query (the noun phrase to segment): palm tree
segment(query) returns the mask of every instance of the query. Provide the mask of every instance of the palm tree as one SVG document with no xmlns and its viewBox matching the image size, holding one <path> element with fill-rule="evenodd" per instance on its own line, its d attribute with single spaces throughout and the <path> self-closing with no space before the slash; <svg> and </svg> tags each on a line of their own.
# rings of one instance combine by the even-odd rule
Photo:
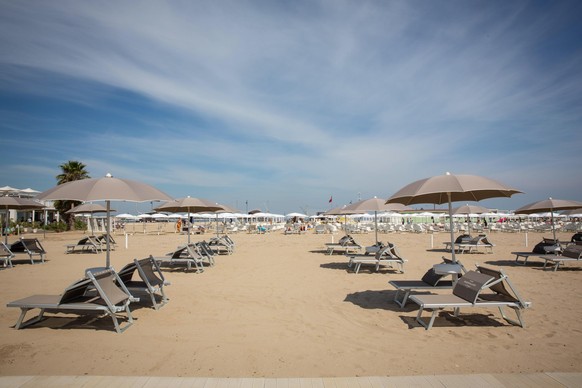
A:
<svg viewBox="0 0 582 388">
<path fill-rule="evenodd" d="M 60 165 L 59 167 L 62 171 L 62 173 L 56 176 L 57 184 L 60 185 L 69 182 L 83 179 L 90 178 L 89 174 L 85 169 L 86 165 L 78 161 L 67 161 L 69 162 Z"/>
<path fill-rule="evenodd" d="M 66 163 L 62 163 L 59 167 L 62 171 L 62 173 L 56 176 L 57 184 L 60 185 L 65 183 L 83 179 L 90 178 L 89 174 L 86 170 L 86 165 L 78 161 L 69 161 Z M 74 215 L 65 213 L 67 211 L 80 203 L 77 201 L 55 201 L 54 206 L 65 220 L 70 229 L 74 229 Z"/>
</svg>

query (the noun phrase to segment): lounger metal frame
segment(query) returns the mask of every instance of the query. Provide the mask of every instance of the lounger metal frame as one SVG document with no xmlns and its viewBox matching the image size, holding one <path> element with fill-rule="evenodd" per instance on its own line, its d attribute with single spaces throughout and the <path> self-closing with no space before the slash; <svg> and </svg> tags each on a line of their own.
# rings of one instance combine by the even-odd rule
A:
<svg viewBox="0 0 582 388">
<path fill-rule="evenodd" d="M 416 317 L 416 321 L 428 330 L 432 327 L 438 312 L 446 308 L 454 308 L 454 317 L 458 317 L 461 308 L 472 307 L 498 307 L 498 308 L 503 319 L 512 324 L 522 327 L 526 327 L 521 312 L 522 310 L 531 306 L 531 302 L 527 302 L 523 300 L 503 270 L 492 270 L 488 268 L 477 266 L 477 272 L 482 273 L 494 273 L 498 276 L 489 276 L 489 280 L 485 281 L 480 287 L 479 291 L 475 296 L 474 300 L 467 300 L 453 294 L 443 295 L 414 295 L 409 298 L 420 306 Z M 509 292 L 504 287 L 504 283 L 508 285 L 515 297 L 515 301 L 506 301 L 494 300 L 495 294 L 482 294 L 483 290 L 490 289 L 494 291 L 498 294 L 504 294 Z M 513 309 L 516 314 L 517 319 L 513 319 L 507 316 L 504 310 L 504 306 Z M 425 309 L 433 311 L 428 321 L 423 320 L 422 315 Z M 473 271 L 471 271 L 464 276 L 467 277 Z"/>
<path fill-rule="evenodd" d="M 113 269 L 109 268 L 98 272 L 89 270 L 86 273 L 86 278 L 76 282 L 67 288 L 62 295 L 36 295 L 9 303 L 6 307 L 17 307 L 21 309 L 21 313 L 15 325 L 16 330 L 25 328 L 42 320 L 47 310 L 56 313 L 77 313 L 77 314 L 98 312 L 109 316 L 112 320 L 117 333 L 121 333 L 134 323 L 129 306 L 131 302 L 139 300 L 131 296 L 130 292 L 123 284 Z M 110 298 L 111 285 L 103 282 L 112 282 L 116 279 L 118 286 L 127 297 L 115 304 Z M 40 309 L 39 314 L 25 322 L 24 319 L 28 311 L 36 308 Z M 117 315 L 122 312 L 126 313 L 128 322 L 124 326 L 120 325 Z M 72 293 L 76 300 L 82 297 L 82 301 L 67 303 L 67 298 Z M 91 295 L 95 290 L 98 295 Z"/>
</svg>

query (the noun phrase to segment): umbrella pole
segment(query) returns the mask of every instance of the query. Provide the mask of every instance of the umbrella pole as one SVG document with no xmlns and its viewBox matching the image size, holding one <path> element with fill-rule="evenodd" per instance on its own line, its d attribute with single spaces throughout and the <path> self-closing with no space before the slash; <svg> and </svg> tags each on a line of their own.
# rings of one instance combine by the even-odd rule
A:
<svg viewBox="0 0 582 388">
<path fill-rule="evenodd" d="M 7 240 L 9 228 L 9 210 L 7 206 L 6 208 L 6 217 L 5 224 L 6 226 L 4 231 L 5 241 L 6 246 L 8 243 L 8 238 Z"/>
<path fill-rule="evenodd" d="M 218 213 L 216 213 L 216 230 L 217 238 L 219 238 L 219 231 L 218 227 L 219 229 L 218 220 Z"/>
<path fill-rule="evenodd" d="M 375 223 L 375 234 L 376 246 L 378 243 L 378 236 L 377 219 L 377 211 L 374 211 Z"/>
<path fill-rule="evenodd" d="M 190 238 L 191 233 L 191 229 L 190 214 L 190 209 L 188 206 L 188 221 L 187 219 L 188 225 L 188 245 L 190 245 L 191 237 Z"/>
<path fill-rule="evenodd" d="M 106 220 L 106 267 L 110 269 L 110 235 L 109 237 L 110 229 L 110 202 L 108 199 L 106 202 L 106 215 L 107 213 Z"/>
<path fill-rule="evenodd" d="M 453 220 L 452 213 L 451 192 L 447 193 L 448 197 L 449 222 L 450 228 L 451 247 L 452 259 L 453 263 L 456 263 L 455 251 L 455 247 L 454 242 L 455 241 L 454 237 Z"/>
<path fill-rule="evenodd" d="M 550 208 L 550 216 L 552 220 L 552 231 L 554 235 L 554 241 L 558 241 L 556 239 L 556 226 L 554 224 L 554 209 L 552 208 Z"/>
</svg>

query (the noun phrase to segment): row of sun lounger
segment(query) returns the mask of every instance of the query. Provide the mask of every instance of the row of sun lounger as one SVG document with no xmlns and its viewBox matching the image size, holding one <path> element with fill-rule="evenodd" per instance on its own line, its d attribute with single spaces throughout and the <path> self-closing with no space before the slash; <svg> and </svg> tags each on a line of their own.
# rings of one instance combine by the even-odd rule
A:
<svg viewBox="0 0 582 388">
<path fill-rule="evenodd" d="M 459 253 L 467 253 L 478 252 L 481 248 L 486 252 L 493 253 L 493 248 L 495 245 L 489 241 L 487 236 L 485 234 L 481 234 L 474 237 L 467 235 L 462 235 L 457 238 L 454 243 L 455 251 Z M 445 250 L 452 251 L 451 242 L 444 242 Z"/>
<path fill-rule="evenodd" d="M 419 305 L 419 310 L 415 320 L 428 330 L 432 327 L 439 311 L 446 309 L 453 309 L 455 318 L 459 316 L 461 308 L 473 308 L 477 307 L 486 308 L 497 307 L 503 319 L 510 323 L 523 327 L 525 326 L 521 312 L 531 306 L 531 302 L 525 301 L 519 294 L 507 275 L 501 270 L 496 270 L 478 265 L 475 271 L 467 271 L 461 264 L 457 262 L 461 266 L 463 274 L 456 282 L 442 279 L 447 275 L 439 274 L 432 268 L 425 274 L 421 280 L 408 280 L 392 281 L 388 283 L 397 289 L 394 300 L 399 306 L 404 307 L 409 300 Z M 452 293 L 442 294 L 417 294 L 410 296 L 411 292 L 419 291 L 423 292 L 444 289 L 452 289 Z M 510 308 L 516 313 L 517 319 L 512 319 L 506 315 L 504 308 Z M 424 310 L 428 310 L 432 313 L 427 321 L 422 317 Z M 403 292 L 403 299 L 398 298 Z M 451 262 L 445 259 L 446 264 Z"/>
<path fill-rule="evenodd" d="M 107 244 L 107 240 L 109 240 L 110 250 L 114 250 L 116 245 L 116 244 L 112 236 L 105 234 L 98 236 L 87 236 L 81 239 L 75 244 L 70 244 L 66 245 L 66 254 L 77 253 L 96 253 L 103 252 L 106 248 Z"/>
<path fill-rule="evenodd" d="M 141 300 L 134 295 L 147 294 L 151 299 L 153 308 L 157 310 L 168 302 L 163 287 L 169 285 L 153 256 L 140 260 L 136 259 L 117 272 L 112 268 L 102 268 L 88 269 L 83 279 L 76 281 L 65 289 L 61 295 L 34 295 L 8 303 L 7 307 L 20 308 L 21 313 L 15 325 L 17 330 L 39 322 L 43 320 L 45 313 L 60 313 L 84 315 L 97 313 L 102 316 L 108 316 L 112 319 L 116 332 L 121 333 L 134 323 L 129 304 Z M 25 315 L 32 309 L 40 309 L 39 314 L 25 322 Z M 122 317 L 126 322 L 123 327 L 119 321 Z"/>
<path fill-rule="evenodd" d="M 582 244 L 574 243 L 569 244 L 564 248 L 562 248 L 559 242 L 555 241 L 556 245 L 548 245 L 548 249 L 544 251 L 539 251 L 535 249 L 530 252 L 511 252 L 516 256 L 515 260 L 516 264 L 526 265 L 528 261 L 531 257 L 543 260 L 544 262 L 543 268 L 546 269 L 548 264 L 552 264 L 553 271 L 557 271 L 560 266 L 561 265 L 568 262 L 577 262 L 582 260 Z M 549 239 L 544 239 L 545 242 L 554 241 Z M 523 262 L 519 260 L 523 258 Z"/>
<path fill-rule="evenodd" d="M 396 246 L 390 242 L 384 246 L 380 246 L 374 255 L 371 255 L 368 251 L 364 254 L 352 254 L 348 253 L 344 254 L 349 258 L 348 264 L 348 268 L 352 268 L 356 274 L 359 272 L 362 265 L 370 265 L 375 267 L 375 271 L 378 272 L 381 267 L 387 267 L 393 269 L 397 269 L 399 272 L 404 273 L 404 265 L 406 261 L 400 254 Z"/>
<path fill-rule="evenodd" d="M 146 295 L 151 301 L 152 308 L 158 310 L 169 301 L 163 288 L 170 284 L 165 278 L 159 265 L 186 265 L 188 269 L 195 267 L 198 272 L 202 272 L 205 265 L 212 267 L 215 263 L 214 256 L 220 253 L 231 254 L 234 250 L 234 241 L 227 236 L 214 240 L 212 245 L 204 241 L 179 247 L 173 252 L 162 258 L 148 257 L 140 260 L 136 259 L 126 265 L 118 273 L 112 268 L 93 268 L 87 269 L 84 278 L 76 281 L 65 289 L 61 295 L 34 295 L 8 303 L 7 307 L 20 308 L 21 312 L 15 326 L 17 330 L 42 321 L 46 313 L 60 313 L 84 315 L 97 313 L 103 316 L 108 316 L 112 319 L 116 332 L 121 333 L 134 323 L 129 304 L 141 301 L 138 295 Z M 40 310 L 37 316 L 25 321 L 26 314 L 33 309 Z M 125 320 L 125 325 L 120 324 L 120 319 Z"/>
<path fill-rule="evenodd" d="M 235 248 L 235 242 L 228 236 L 226 235 L 221 237 L 212 239 L 208 242 L 204 241 L 182 245 L 177 247 L 174 251 L 168 253 L 162 257 L 156 257 L 155 259 L 159 265 L 168 266 L 185 266 L 189 272 L 193 268 L 199 273 L 204 272 L 204 266 L 215 266 L 215 256 L 221 254 L 229 255 L 233 253 Z"/>
<path fill-rule="evenodd" d="M 8 245 L 3 242 L 0 242 L 0 262 L 6 267 L 12 267 L 12 261 L 16 256 L 18 254 L 23 254 L 28 256 L 32 264 L 35 264 L 35 260 L 40 260 L 41 263 L 44 263 L 46 252 L 38 239 L 34 238 L 22 238 Z"/>
</svg>

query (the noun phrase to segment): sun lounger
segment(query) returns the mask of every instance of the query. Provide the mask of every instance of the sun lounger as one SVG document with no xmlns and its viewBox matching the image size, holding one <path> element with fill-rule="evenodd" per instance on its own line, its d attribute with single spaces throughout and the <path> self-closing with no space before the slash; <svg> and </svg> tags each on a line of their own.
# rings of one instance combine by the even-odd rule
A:
<svg viewBox="0 0 582 388">
<path fill-rule="evenodd" d="M 332 255 L 336 251 L 342 251 L 347 254 L 351 252 L 356 253 L 362 249 L 362 247 L 360 244 L 356 243 L 352 236 L 346 235 L 341 238 L 337 243 L 326 243 L 327 253 L 328 255 Z"/>
<path fill-rule="evenodd" d="M 23 253 L 28 255 L 30 259 L 32 264 L 34 264 L 35 256 L 38 256 L 41 262 L 44 263 L 44 260 L 46 253 L 39 240 L 35 238 L 23 238 L 13 243 L 9 248 L 14 254 Z"/>
<path fill-rule="evenodd" d="M 582 257 L 582 245 L 573 244 L 568 246 L 558 255 L 544 255 L 538 257 L 544 260 L 544 264 L 543 268 L 546 269 L 549 262 L 553 264 L 553 272 L 557 271 L 560 266 L 561 265 L 567 262 L 574 262 L 581 261 Z"/>
<path fill-rule="evenodd" d="M 530 257 L 539 258 L 545 261 L 545 257 L 554 257 L 560 253 L 562 249 L 561 247 L 561 243 L 557 240 L 547 238 L 543 238 L 542 241 L 535 246 L 532 251 L 528 252 L 512 252 L 512 254 L 516 255 L 515 261 L 517 265 L 518 264 L 526 265 L 528 260 Z M 519 258 L 523 258 L 523 262 L 520 262 Z"/>
<path fill-rule="evenodd" d="M 45 312 L 73 314 L 81 315 L 98 313 L 110 316 L 118 333 L 124 331 L 134 322 L 129 307 L 130 302 L 136 301 L 125 287 L 113 269 L 106 269 L 96 272 L 86 271 L 86 278 L 78 281 L 67 287 L 62 295 L 35 295 L 8 303 L 7 307 L 21 308 L 21 313 L 15 325 L 16 330 L 39 322 L 43 319 Z M 32 309 L 40 309 L 40 314 L 24 323 L 25 314 Z M 128 322 L 125 326 L 120 327 L 117 315 L 122 312 L 126 314 Z"/>
<path fill-rule="evenodd" d="M 513 286 L 506 274 L 502 271 L 478 266 L 476 271 L 469 271 L 459 279 L 453 289 L 452 294 L 434 295 L 414 295 L 409 298 L 420 306 L 416 319 L 427 330 L 431 328 L 438 312 L 446 308 L 453 308 L 455 317 L 457 317 L 461 308 L 478 307 L 498 307 L 502 316 L 507 322 L 524 327 L 525 325 L 521 315 L 522 310 L 531 306 L 530 302 L 524 301 Z M 511 319 L 503 311 L 504 306 L 513 309 L 517 316 L 517 320 Z M 425 309 L 431 310 L 432 314 L 427 324 L 422 318 L 422 314 Z"/>
<path fill-rule="evenodd" d="M 11 259 L 15 256 L 4 242 L 0 242 L 0 260 L 5 268 L 7 267 L 12 269 L 13 265 Z"/>
<path fill-rule="evenodd" d="M 96 241 L 94 236 L 86 236 L 78 241 L 76 244 L 70 244 L 66 245 L 66 254 L 77 253 L 86 253 L 90 252 L 93 253 L 97 253 L 102 251 L 101 244 Z"/>
<path fill-rule="evenodd" d="M 483 248 L 485 252 L 493 253 L 493 249 L 494 245 L 489 241 L 487 236 L 483 234 L 468 239 L 464 237 L 457 242 L 455 242 L 455 248 L 456 252 L 461 253 L 466 253 L 478 252 L 480 248 Z M 451 250 L 451 242 L 444 242 L 446 250 Z"/>
<path fill-rule="evenodd" d="M 109 242 L 110 250 L 115 250 L 116 244 L 116 243 L 112 236 L 107 234 L 103 234 L 95 238 L 97 243 L 101 245 L 101 250 L 105 250 L 107 245 L 107 241 L 109 238 Z"/>
<path fill-rule="evenodd" d="M 208 241 L 208 244 L 213 251 L 218 254 L 224 254 L 231 255 L 234 251 L 234 241 L 230 237 L 226 236 L 217 237 L 213 238 Z"/>
<path fill-rule="evenodd" d="M 130 292 L 145 292 L 150 296 L 153 307 L 157 310 L 166 304 L 168 301 L 164 291 L 164 286 L 170 285 L 170 282 L 166 281 L 163 274 L 160 269 L 158 264 L 152 255 L 148 257 L 140 260 L 136 259 L 121 269 L 118 273 L 119 278 Z M 161 302 L 157 304 L 156 297 L 158 291 L 161 295 Z M 135 274 L 137 273 L 139 279 L 136 279 Z"/>
<path fill-rule="evenodd" d="M 207 242 L 203 240 L 203 241 L 195 243 L 196 244 L 191 244 L 193 249 L 200 255 L 202 259 L 207 261 L 210 266 L 214 266 L 215 264 L 215 259 L 216 253 L 212 248 Z"/>
<path fill-rule="evenodd" d="M 388 283 L 397 289 L 393 300 L 401 307 L 405 306 L 412 291 L 428 291 L 446 289 L 452 289 L 454 285 L 452 280 L 445 280 L 446 276 L 450 276 L 453 274 L 437 274 L 434 267 L 426 272 L 420 280 L 392 280 Z M 453 264 L 452 260 L 443 258 L 443 264 Z M 460 266 L 463 273 L 467 272 L 464 266 L 458 261 L 456 262 Z M 400 293 L 403 293 L 402 298 L 400 298 Z"/>
<path fill-rule="evenodd" d="M 375 267 L 375 271 L 377 272 L 381 266 L 387 266 L 391 268 L 397 268 L 402 273 L 404 273 L 404 263 L 407 261 L 401 257 L 395 245 L 390 243 L 389 243 L 377 251 L 375 255 L 363 254 L 345 254 L 349 259 L 348 268 L 353 268 L 355 273 L 358 274 L 362 265 L 371 265 Z"/>
<path fill-rule="evenodd" d="M 188 271 L 191 271 L 193 264 L 196 269 L 196 272 L 200 273 L 204 271 L 204 267 L 201 255 L 199 254 L 188 245 L 183 245 L 178 247 L 175 251 L 169 253 L 164 257 L 156 257 L 154 258 L 159 265 L 167 265 L 171 266 L 180 265 L 186 265 Z"/>
</svg>

